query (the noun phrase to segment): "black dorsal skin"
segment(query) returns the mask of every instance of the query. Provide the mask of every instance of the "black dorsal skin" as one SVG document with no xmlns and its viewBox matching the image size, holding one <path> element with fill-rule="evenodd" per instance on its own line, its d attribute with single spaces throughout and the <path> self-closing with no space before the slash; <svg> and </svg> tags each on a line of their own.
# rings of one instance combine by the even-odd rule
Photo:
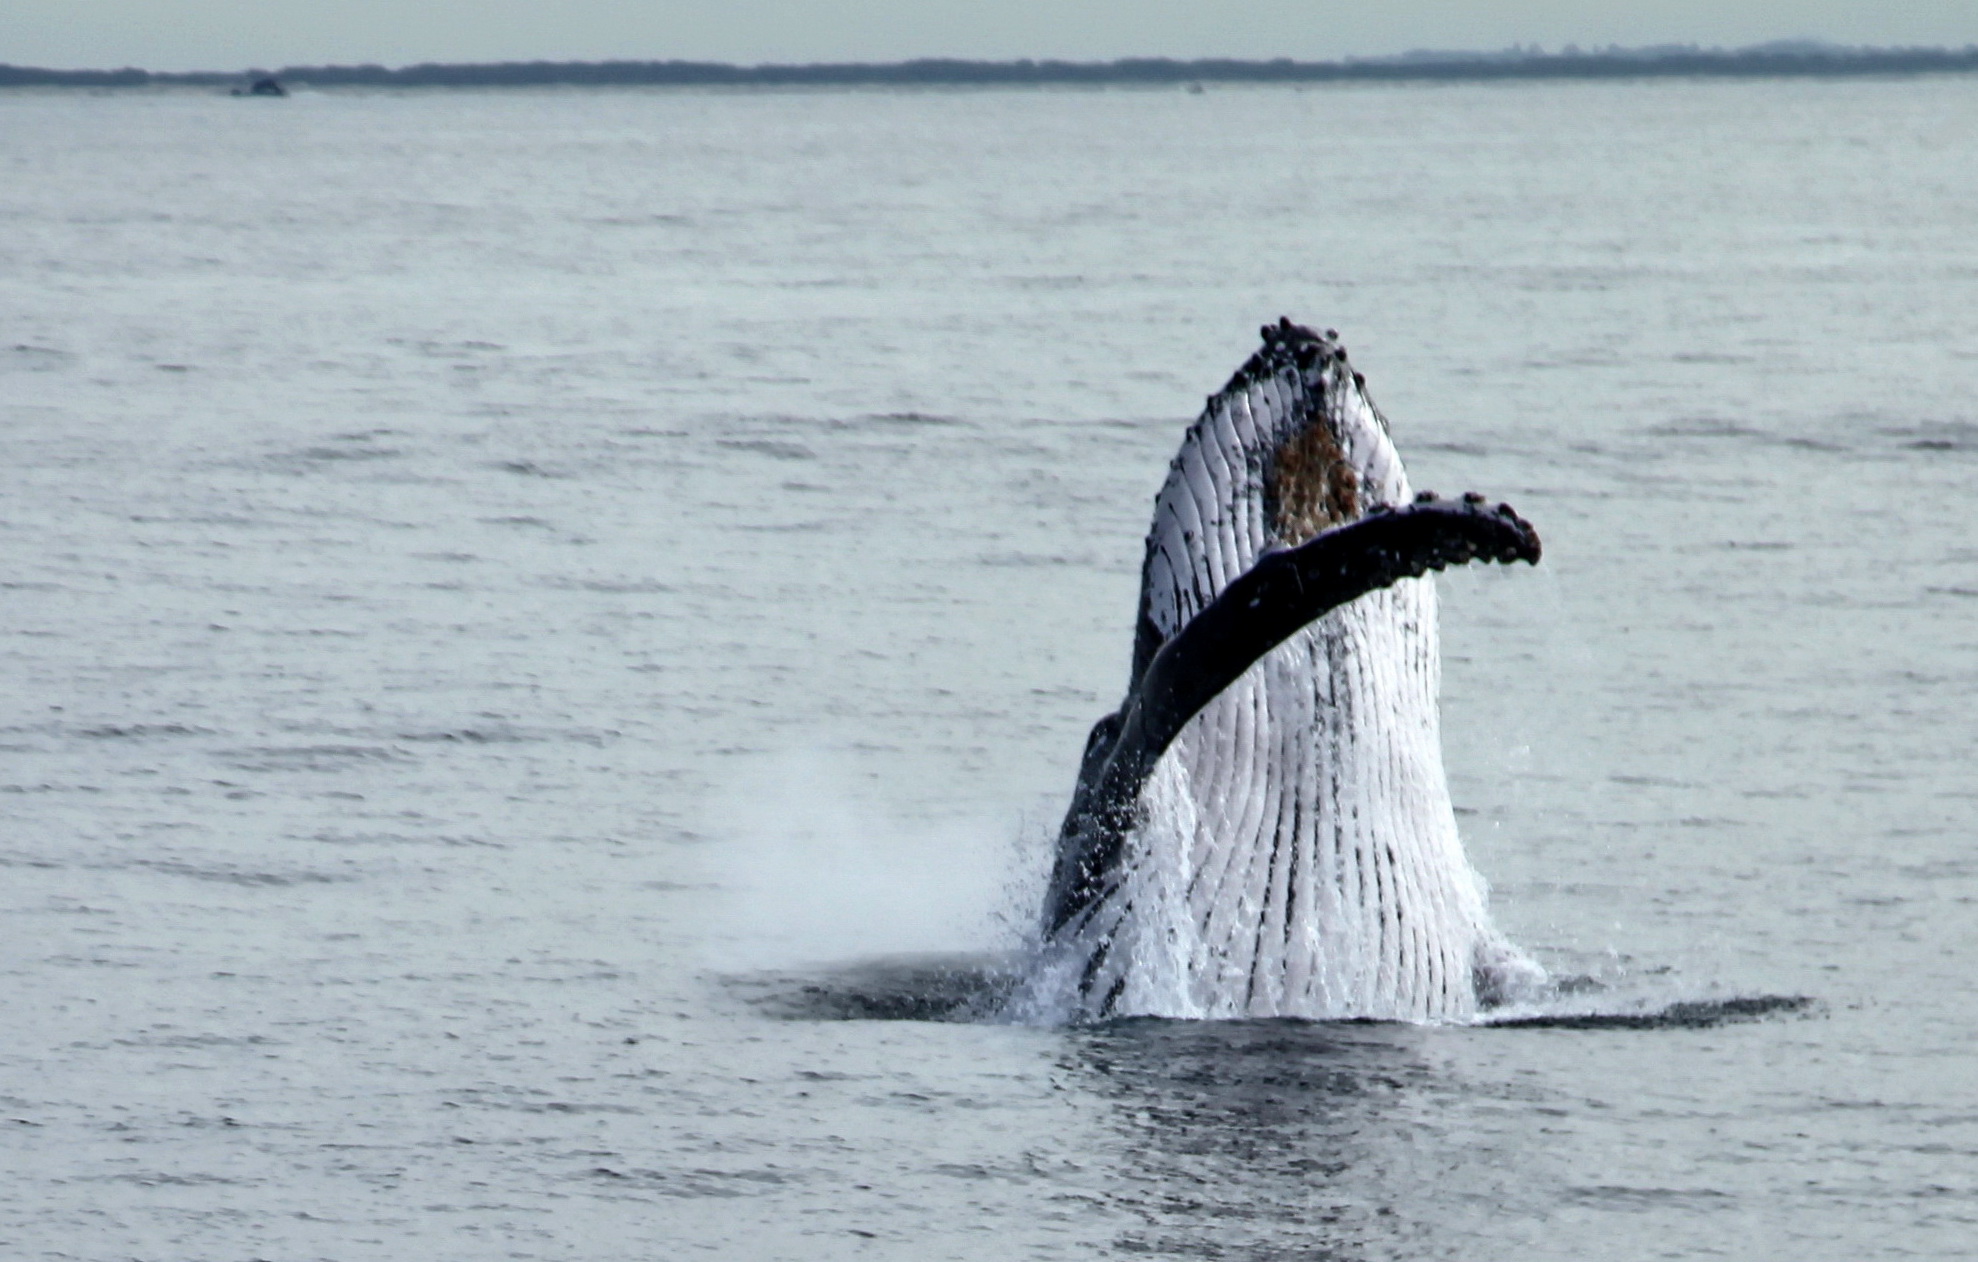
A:
<svg viewBox="0 0 1978 1262">
<path fill-rule="evenodd" d="M 1480 494 L 1443 502 L 1426 492 L 1403 508 L 1375 507 L 1367 516 L 1322 532 L 1299 546 L 1266 554 L 1136 668 L 1132 685 L 1119 710 L 1097 723 L 1088 742 L 1072 804 L 1063 823 L 1043 917 L 1047 934 L 1056 934 L 1101 900 L 1116 881 L 1123 843 L 1137 824 L 1139 795 L 1157 762 L 1188 721 L 1260 658 L 1323 614 L 1370 592 L 1431 571 L 1474 560 L 1538 562 L 1542 548 L 1535 530 L 1506 504 L 1487 505 Z"/>
</svg>

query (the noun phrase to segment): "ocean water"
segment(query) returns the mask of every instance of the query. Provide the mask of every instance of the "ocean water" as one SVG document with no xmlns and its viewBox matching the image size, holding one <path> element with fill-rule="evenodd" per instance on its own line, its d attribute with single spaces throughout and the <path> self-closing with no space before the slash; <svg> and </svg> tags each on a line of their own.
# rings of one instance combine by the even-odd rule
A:
<svg viewBox="0 0 1978 1262">
<path fill-rule="evenodd" d="M 1153 91 L 303 93 L 281 102 L 171 92 L 0 94 L 0 1252 L 22 1259 L 1940 1258 L 1978 1255 L 1978 780 L 1978 511 L 1978 80 L 1929 79 Z M 1560 1012 L 1707 1013 L 1708 1019 L 1473 1028 L 1135 1021 L 1076 1028 L 950 1017 L 986 955 L 1021 946 L 1086 729 L 1123 688 L 1145 515 L 1182 427 L 1279 314 L 1342 330 L 1420 485 L 1509 499 L 1546 537 L 1542 567 L 1442 577 L 1446 750 L 1465 837 L 1508 933 L 1583 991 Z"/>
</svg>

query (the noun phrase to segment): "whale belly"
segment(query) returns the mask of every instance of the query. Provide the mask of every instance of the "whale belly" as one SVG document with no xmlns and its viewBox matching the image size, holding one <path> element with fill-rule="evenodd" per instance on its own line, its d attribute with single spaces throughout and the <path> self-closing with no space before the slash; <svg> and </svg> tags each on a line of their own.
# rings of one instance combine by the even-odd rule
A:
<svg viewBox="0 0 1978 1262">
<path fill-rule="evenodd" d="M 1481 885 L 1463 855 L 1442 767 L 1436 703 L 1439 669 L 1431 582 L 1413 579 L 1332 612 L 1271 652 L 1192 720 L 1159 764 L 1143 795 L 1140 827 L 1130 842 L 1115 906 L 1093 923 L 1114 928 L 1115 941 L 1086 990 L 1110 998 L 1112 1013 L 1212 1017 L 1365 1017 L 1422 1021 L 1465 1018 L 1474 1010 L 1473 960 L 1485 922 Z"/>
</svg>

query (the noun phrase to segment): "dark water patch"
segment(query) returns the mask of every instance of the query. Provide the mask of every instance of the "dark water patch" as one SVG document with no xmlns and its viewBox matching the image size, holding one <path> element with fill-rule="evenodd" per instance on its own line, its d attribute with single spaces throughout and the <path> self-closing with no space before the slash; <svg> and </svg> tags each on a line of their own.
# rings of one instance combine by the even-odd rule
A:
<svg viewBox="0 0 1978 1262">
<path fill-rule="evenodd" d="M 648 578 L 611 579 L 581 578 L 565 576 L 548 576 L 536 580 L 536 585 L 554 590 L 586 591 L 604 594 L 661 594 L 675 592 L 674 586 Z"/>
<path fill-rule="evenodd" d="M 1678 1001 L 1657 1009 L 1625 1011 L 1592 1011 L 1486 1016 L 1477 1024 L 1491 1028 L 1594 1030 L 1699 1030 L 1779 1016 L 1813 1016 L 1821 1009 L 1817 1001 L 1808 996 L 1750 996 L 1716 1000 Z"/>
<path fill-rule="evenodd" d="M 1978 452 L 1978 423 L 1958 420 L 1929 422 L 1908 426 L 1888 427 L 1882 430 L 1885 435 L 1898 441 L 1903 449 L 1929 453 Z"/>
<path fill-rule="evenodd" d="M 1089 688 L 1061 684 L 1055 685 L 1034 687 L 1028 690 L 1030 695 L 1042 698 L 1059 699 L 1076 702 L 1082 705 L 1096 703 L 1101 700 L 1100 694 Z"/>
<path fill-rule="evenodd" d="M 300 627 L 296 628 L 277 628 L 257 629 L 251 633 L 262 636 L 276 638 L 339 639 L 357 640 L 367 638 L 368 632 L 343 628 Z M 333 601 L 347 600 L 352 598 L 332 595 L 322 599 Z"/>
<path fill-rule="evenodd" d="M 813 975 L 769 974 L 725 978 L 725 982 L 757 1010 L 780 1019 L 817 1021 L 860 1020 L 967 1022 L 992 1019 L 1001 1009 L 1022 977 L 1017 959 L 1003 956 L 933 955 L 888 958 L 855 963 Z"/>
<path fill-rule="evenodd" d="M 535 743 L 571 743 L 600 748 L 624 735 L 617 729 L 587 729 L 522 728 L 492 724 L 483 726 L 392 733 L 392 739 L 413 743 L 454 744 L 466 746 Z"/>
<path fill-rule="evenodd" d="M 211 729 L 174 723 L 158 724 L 139 724 L 125 725 L 106 724 L 80 729 L 78 735 L 86 738 L 108 740 L 139 740 L 162 737 L 204 736 L 217 734 Z"/>
<path fill-rule="evenodd" d="M 1978 588 L 1959 586 L 1930 586 L 1925 589 L 1929 594 L 1968 598 L 1978 598 Z"/>
<path fill-rule="evenodd" d="M 813 460 L 817 458 L 815 452 L 805 444 L 793 441 L 770 439 L 721 439 L 716 442 L 717 446 L 731 450 L 750 452 L 781 460 Z"/>
<path fill-rule="evenodd" d="M 1621 367 L 1627 364 L 1628 360 L 1617 352 L 1601 349 L 1589 349 L 1584 351 L 1551 357 L 1534 357 L 1524 360 L 1522 366 L 1534 370 L 1542 371 Z"/>
<path fill-rule="evenodd" d="M 114 1174 L 79 1176 L 81 1181 L 127 1183 L 142 1187 L 249 1186 L 258 1181 L 243 1180 L 215 1175 L 167 1173 L 161 1172 L 127 1172 Z"/>
<path fill-rule="evenodd" d="M 450 1108 L 472 1107 L 511 1112 L 573 1115 L 596 1114 L 639 1115 L 643 1110 L 620 1104 L 576 1102 L 556 1099 L 548 1091 L 530 1088 L 467 1088 L 446 1092 L 450 1098 L 443 1101 L 444 1106 Z"/>
<path fill-rule="evenodd" d="M 567 479 L 574 476 L 566 471 L 545 466 L 529 460 L 517 459 L 492 462 L 491 468 L 519 476 L 555 480 Z"/>
<path fill-rule="evenodd" d="M 410 742 L 435 742 L 479 745 L 519 743 L 544 740 L 542 735 L 504 728 L 464 728 L 447 730 L 402 732 L 394 735 L 394 739 Z"/>
<path fill-rule="evenodd" d="M 1891 869 L 1896 873 L 1908 878 L 1928 881 L 1958 879 L 1967 879 L 1978 875 L 1978 860 L 1941 860 L 1914 864 L 1898 865 Z"/>
<path fill-rule="evenodd" d="M 67 864 L 35 856 L 15 854 L 0 854 L 0 867 L 51 870 L 66 870 Z"/>
<path fill-rule="evenodd" d="M 1670 356 L 1671 362 L 1682 363 L 1715 364 L 1742 364 L 1755 362 L 1756 356 L 1718 351 L 1677 352 Z"/>
<path fill-rule="evenodd" d="M 976 559 L 977 564 L 993 568 L 1044 568 L 1089 567 L 1099 563 L 1090 553 L 1070 555 L 1011 552 L 982 553 Z"/>
<path fill-rule="evenodd" d="M 1640 433 L 1649 439 L 1676 440 L 1699 439 L 1747 442 L 1760 446 L 1778 447 L 1824 454 L 1847 454 L 1854 450 L 1844 444 L 1803 434 L 1781 433 L 1722 418 L 1697 417 L 1680 419 L 1644 428 Z"/>
<path fill-rule="evenodd" d="M 110 865 L 116 867 L 138 868 L 201 881 L 232 885 L 245 888 L 279 888 L 346 883 L 358 880 L 355 875 L 302 870 L 283 872 L 264 871 L 219 865 L 209 866 L 169 860 L 138 860 L 127 864 Z"/>
<path fill-rule="evenodd" d="M 387 344 L 413 350 L 432 358 L 453 359 L 466 358 L 486 353 L 504 351 L 505 345 L 479 340 L 467 340 L 456 342 L 392 337 L 386 339 Z"/>
<path fill-rule="evenodd" d="M 834 427 L 851 429 L 950 428 L 976 428 L 975 423 L 959 417 L 910 410 L 897 412 L 867 414 L 845 420 L 831 422 Z"/>
<path fill-rule="evenodd" d="M 1655 438 L 1710 438 L 1733 439 L 1764 439 L 1770 437 L 1766 432 L 1731 420 L 1709 417 L 1685 418 L 1646 427 L 1641 431 L 1644 436 Z"/>
<path fill-rule="evenodd" d="M 54 371 L 67 366 L 78 358 L 72 353 L 55 348 L 16 342 L 10 349 L 8 353 L 0 362 L 0 366 L 14 370 L 36 372 Z"/>
<path fill-rule="evenodd" d="M 1041 291 L 1054 292 L 1085 288 L 1093 282 L 1083 274 L 1071 273 L 1065 274 L 1017 275 L 1004 278 L 1004 282 L 1008 287 L 1021 291 Z"/>
<path fill-rule="evenodd" d="M 771 1169 L 728 1171 L 701 1168 L 687 1171 L 664 1171 L 642 1168 L 617 1169 L 606 1165 L 591 1168 L 590 1177 L 620 1185 L 639 1186 L 663 1195 L 685 1198 L 736 1198 L 760 1193 L 791 1181 L 791 1172 Z"/>
<path fill-rule="evenodd" d="M 1800 800 L 1806 800 L 1814 795 L 1814 790 L 1806 786 L 1751 788 L 1739 790 L 1739 796 L 1752 799 Z"/>
<path fill-rule="evenodd" d="M 232 528 L 253 527 L 267 524 L 265 520 L 237 514 L 208 512 L 180 514 L 130 514 L 125 518 L 130 522 L 140 524 L 161 524 L 223 526 Z"/>
<path fill-rule="evenodd" d="M 1261 1085 L 1310 1072 L 1306 1085 L 1331 1093 L 1357 1093 L 1368 1085 L 1361 1074 L 1341 1072 L 1353 1068 L 1392 1068 L 1391 1054 L 1400 1052 L 1411 1058 L 1420 1050 L 1426 1027 L 1397 1022 L 1368 1020 L 1318 1021 L 1287 1017 L 1228 1020 L 1199 1020 L 1139 1016 L 1118 1018 L 1081 1027 L 1076 1040 L 1082 1067 L 1111 1076 L 1144 1064 L 1188 1082 L 1207 1083 L 1219 1078 Z"/>
<path fill-rule="evenodd" d="M 395 847 L 415 845 L 433 845 L 451 847 L 466 847 L 504 850 L 509 848 L 506 844 L 481 837 L 452 834 L 421 835 L 387 832 L 346 832 L 326 830 L 310 834 L 305 839 L 323 844 L 348 846 L 375 845 Z"/>
<path fill-rule="evenodd" d="M 674 213 L 648 213 L 650 214 L 589 217 L 585 222 L 604 226 L 621 227 L 665 226 L 692 226 L 696 221 L 689 215 Z"/>
<path fill-rule="evenodd" d="M 361 745 L 326 745 L 259 747 L 236 750 L 217 751 L 215 755 L 237 769 L 249 771 L 343 771 L 354 765 L 369 763 L 393 763 L 411 761 L 410 756 L 402 751 L 381 746 Z"/>
<path fill-rule="evenodd" d="M 518 515 L 482 518 L 476 519 L 480 524 L 532 528 L 554 529 L 553 524 L 542 518 Z"/>
<path fill-rule="evenodd" d="M 788 533 L 821 533 L 830 530 L 834 523 L 821 519 L 814 519 L 780 523 L 741 523 L 732 528 L 739 532 L 777 534 Z"/>
<path fill-rule="evenodd" d="M 1596 1209 L 1643 1212 L 1665 1212 L 1672 1209 L 1686 1211 L 1705 1211 L 1730 1209 L 1736 1205 L 1736 1198 L 1722 1191 L 1704 1188 L 1694 1189 L 1600 1185 L 1571 1188 L 1565 1191 L 1565 1199 L 1571 1203 Z"/>
<path fill-rule="evenodd" d="M 301 464 L 315 464 L 345 462 L 364 462 L 399 458 L 404 454 L 397 449 L 362 446 L 337 447 L 323 446 L 313 446 L 300 450 L 285 457 L 275 457 L 276 463 Z"/>
<path fill-rule="evenodd" d="M 280 1046 L 278 1041 L 262 1035 L 232 1036 L 209 1034 L 161 1034 L 134 1038 L 112 1040 L 114 1045 L 132 1047 L 153 1047 L 183 1049 L 190 1048 Z"/>
</svg>

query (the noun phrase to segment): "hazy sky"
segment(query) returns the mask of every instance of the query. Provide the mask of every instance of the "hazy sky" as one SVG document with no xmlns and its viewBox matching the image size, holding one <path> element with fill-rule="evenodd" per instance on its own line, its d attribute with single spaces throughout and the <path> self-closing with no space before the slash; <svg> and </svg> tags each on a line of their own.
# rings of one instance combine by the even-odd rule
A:
<svg viewBox="0 0 1978 1262">
<path fill-rule="evenodd" d="M 1501 48 L 1513 43 L 1592 46 L 1685 42 L 1733 46 L 1788 37 L 1873 45 L 1978 43 L 1978 0 L 1624 0 L 1602 4 L 1568 0 L 974 0 L 285 0 L 0 0 L 0 62 L 61 67 L 137 66 L 156 70 L 219 69 L 313 63 L 689 58 L 734 61 L 892 60 L 918 56 L 1105 58 L 1137 55 L 1332 58 L 1430 48 Z"/>
</svg>

